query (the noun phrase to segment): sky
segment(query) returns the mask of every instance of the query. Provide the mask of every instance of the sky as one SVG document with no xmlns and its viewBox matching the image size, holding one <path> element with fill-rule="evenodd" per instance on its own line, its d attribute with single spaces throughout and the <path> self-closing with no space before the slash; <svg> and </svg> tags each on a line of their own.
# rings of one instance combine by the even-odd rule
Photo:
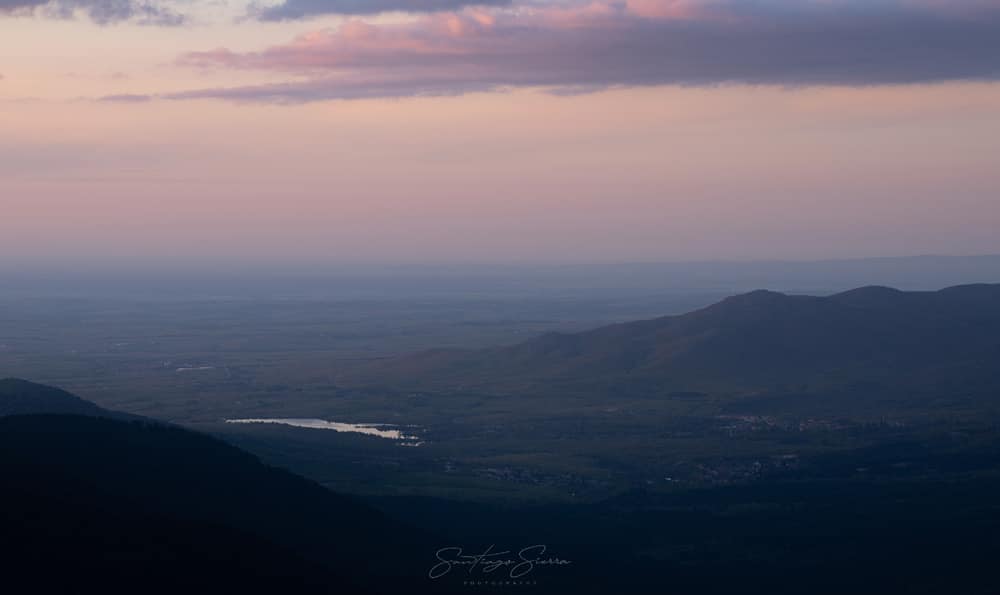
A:
<svg viewBox="0 0 1000 595">
<path fill-rule="evenodd" d="M 354 263 L 558 263 L 840 258 L 926 254 L 1000 254 L 1000 0 L 287 0 L 248 3 L 223 0 L 0 0 L 0 266 L 315 265 Z"/>
</svg>

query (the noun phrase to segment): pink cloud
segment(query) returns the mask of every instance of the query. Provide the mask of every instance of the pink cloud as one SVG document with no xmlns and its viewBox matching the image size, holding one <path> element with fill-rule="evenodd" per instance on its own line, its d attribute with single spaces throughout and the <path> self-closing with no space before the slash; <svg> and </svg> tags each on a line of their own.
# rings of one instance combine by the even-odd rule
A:
<svg viewBox="0 0 1000 595">
<path fill-rule="evenodd" d="M 794 85 L 857 85 L 966 80 L 995 80 L 1000 71 L 1000 2 L 955 2 L 940 6 L 925 0 L 888 3 L 865 3 L 855 0 L 743 3 L 733 0 L 702 1 L 690 0 L 601 1 L 579 4 L 505 10 L 474 9 L 426 15 L 412 22 L 376 25 L 353 19 L 339 27 L 306 33 L 286 44 L 241 54 L 224 49 L 190 53 L 179 58 L 182 64 L 204 68 L 239 69 L 285 72 L 307 77 L 307 81 L 232 90 L 221 89 L 189 92 L 178 96 L 213 96 L 249 99 L 257 92 L 266 100 L 304 101 L 337 98 L 461 93 L 473 90 L 528 86 L 545 87 L 559 93 L 628 85 L 704 85 L 726 83 Z"/>
</svg>

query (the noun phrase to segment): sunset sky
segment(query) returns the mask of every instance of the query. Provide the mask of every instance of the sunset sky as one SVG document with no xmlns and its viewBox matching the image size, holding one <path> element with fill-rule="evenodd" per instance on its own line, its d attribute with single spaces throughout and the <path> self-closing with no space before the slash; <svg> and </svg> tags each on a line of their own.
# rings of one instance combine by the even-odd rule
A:
<svg viewBox="0 0 1000 595">
<path fill-rule="evenodd" d="M 1000 14 L 1000 1 L 992 0 L 528 0 L 285 0 L 281 3 L 180 0 L 0 0 L 0 265 L 35 263 L 183 263 L 606 262 L 1000 253 Z"/>
</svg>

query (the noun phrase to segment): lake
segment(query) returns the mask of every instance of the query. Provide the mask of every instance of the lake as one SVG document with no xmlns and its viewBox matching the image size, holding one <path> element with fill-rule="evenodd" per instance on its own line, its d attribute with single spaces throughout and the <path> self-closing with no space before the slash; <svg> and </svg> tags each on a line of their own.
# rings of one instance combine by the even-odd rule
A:
<svg viewBox="0 0 1000 595">
<path fill-rule="evenodd" d="M 405 434 L 402 430 L 392 428 L 398 427 L 392 424 L 357 424 L 329 421 L 320 419 L 304 418 L 255 418 L 253 419 L 227 419 L 225 423 L 258 424 L 278 424 L 311 429 L 334 430 L 332 431 L 358 433 L 393 440 L 417 440 L 417 436 Z"/>
</svg>

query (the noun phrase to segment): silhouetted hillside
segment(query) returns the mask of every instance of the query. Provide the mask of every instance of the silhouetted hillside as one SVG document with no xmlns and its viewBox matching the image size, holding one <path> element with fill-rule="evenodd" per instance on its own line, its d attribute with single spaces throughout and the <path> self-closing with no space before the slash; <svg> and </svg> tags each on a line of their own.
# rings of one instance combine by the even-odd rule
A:
<svg viewBox="0 0 1000 595">
<path fill-rule="evenodd" d="M 214 586 L 223 590 L 343 592 L 383 591 L 414 575 L 404 561 L 414 557 L 415 534 L 357 500 L 332 493 L 313 482 L 261 463 L 255 457 L 210 436 L 153 423 L 73 415 L 14 415 L 0 418 L 0 467 L 4 475 L 0 512 L 4 533 L 4 564 L 6 577 L 32 578 L 38 587 L 157 591 L 173 591 Z M 53 403 L 68 402 L 67 393 L 25 384 L 18 390 L 50 395 Z M 387 566 L 379 562 L 389 557 L 403 559 Z"/>
<path fill-rule="evenodd" d="M 124 415 L 109 411 L 58 388 L 37 384 L 20 379 L 8 378 L 0 380 L 0 416 L 26 414 L 48 414 L 53 413 L 108 417 Z"/>
<path fill-rule="evenodd" d="M 993 372 L 1000 364 L 1000 285 L 968 285 L 931 292 L 905 292 L 883 287 L 866 287 L 827 297 L 796 296 L 759 290 L 730 298 L 688 314 L 614 325 L 576 334 L 549 334 L 514 346 L 476 351 L 431 351 L 385 361 L 345 378 L 360 383 L 385 383 L 433 388 L 498 391 L 569 390 L 584 393 L 665 394 L 674 391 L 693 391 L 739 395 L 781 392 L 818 392 L 865 385 L 885 391 L 934 391 L 960 396 L 989 393 L 1000 383 Z"/>
</svg>

